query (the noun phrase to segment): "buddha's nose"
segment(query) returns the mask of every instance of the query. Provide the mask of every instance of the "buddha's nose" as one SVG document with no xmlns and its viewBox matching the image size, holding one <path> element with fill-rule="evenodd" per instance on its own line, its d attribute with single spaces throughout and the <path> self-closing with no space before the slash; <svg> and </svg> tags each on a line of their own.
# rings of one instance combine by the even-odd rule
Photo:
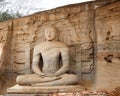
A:
<svg viewBox="0 0 120 96">
<path fill-rule="evenodd" d="M 50 31 L 48 34 L 48 37 L 51 37 Z"/>
<path fill-rule="evenodd" d="M 48 37 L 51 37 L 49 34 Z"/>
</svg>

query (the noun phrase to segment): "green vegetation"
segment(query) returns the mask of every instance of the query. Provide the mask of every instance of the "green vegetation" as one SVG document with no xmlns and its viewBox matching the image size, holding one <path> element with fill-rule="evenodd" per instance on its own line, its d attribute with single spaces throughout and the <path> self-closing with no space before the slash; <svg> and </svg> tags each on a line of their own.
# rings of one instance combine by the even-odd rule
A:
<svg viewBox="0 0 120 96">
<path fill-rule="evenodd" d="M 0 13 L 0 22 L 11 19 L 20 17 L 22 16 L 18 13 L 13 14 L 9 14 L 7 10 L 6 12 L 4 12 Z"/>
<path fill-rule="evenodd" d="M 9 13 L 9 11 L 7 10 L 4 12 L 2 12 L 2 10 L 7 3 L 3 2 L 6 0 L 0 0 L 0 8 L 1 6 L 0 13 L 0 22 L 4 22 L 3 21 L 15 18 L 18 18 L 22 16 L 22 15 L 18 13 L 20 12 L 15 13 L 11 13 L 13 14 Z"/>
</svg>

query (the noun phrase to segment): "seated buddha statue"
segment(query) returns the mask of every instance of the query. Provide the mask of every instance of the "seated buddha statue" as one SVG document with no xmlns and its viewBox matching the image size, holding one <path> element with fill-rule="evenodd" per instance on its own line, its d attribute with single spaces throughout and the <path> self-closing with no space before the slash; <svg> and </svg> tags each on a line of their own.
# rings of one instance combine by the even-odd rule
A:
<svg viewBox="0 0 120 96">
<path fill-rule="evenodd" d="M 67 71 L 69 71 L 69 48 L 65 44 L 61 42 L 56 39 L 57 35 L 57 31 L 56 27 L 52 26 L 48 26 L 45 30 L 44 29 L 45 35 L 46 40 L 43 42 L 41 42 L 35 46 L 33 52 L 32 69 L 34 73 L 33 74 L 19 75 L 16 80 L 16 82 L 20 85 L 31 85 L 36 86 L 34 85 L 41 86 L 49 86 L 70 85 L 74 85 L 78 83 L 78 79 L 77 75 L 73 74 L 71 74 Z M 42 65 L 41 63 L 42 60 Z"/>
</svg>

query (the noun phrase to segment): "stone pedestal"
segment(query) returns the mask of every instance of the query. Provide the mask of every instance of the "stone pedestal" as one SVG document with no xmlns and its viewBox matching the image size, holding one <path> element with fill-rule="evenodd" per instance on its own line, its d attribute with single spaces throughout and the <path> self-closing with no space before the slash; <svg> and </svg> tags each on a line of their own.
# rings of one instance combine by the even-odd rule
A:
<svg viewBox="0 0 120 96">
<path fill-rule="evenodd" d="M 7 90 L 7 94 L 47 94 L 58 93 L 62 93 L 66 92 L 64 93 L 69 92 L 78 92 L 86 90 L 85 89 L 79 85 L 75 85 L 65 86 L 48 86 L 42 87 L 34 86 L 36 87 L 30 86 L 24 86 L 16 85 L 12 87 Z"/>
</svg>

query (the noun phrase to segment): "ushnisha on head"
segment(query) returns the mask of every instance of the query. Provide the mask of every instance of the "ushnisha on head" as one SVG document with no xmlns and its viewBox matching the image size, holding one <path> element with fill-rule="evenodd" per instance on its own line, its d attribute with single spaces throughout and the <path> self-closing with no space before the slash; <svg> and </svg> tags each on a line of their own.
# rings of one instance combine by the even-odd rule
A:
<svg viewBox="0 0 120 96">
<path fill-rule="evenodd" d="M 44 33 L 45 31 L 45 36 L 46 40 L 51 41 L 55 40 L 56 38 L 57 31 L 56 27 L 52 26 L 47 26 L 49 27 L 45 28 Z"/>
</svg>

